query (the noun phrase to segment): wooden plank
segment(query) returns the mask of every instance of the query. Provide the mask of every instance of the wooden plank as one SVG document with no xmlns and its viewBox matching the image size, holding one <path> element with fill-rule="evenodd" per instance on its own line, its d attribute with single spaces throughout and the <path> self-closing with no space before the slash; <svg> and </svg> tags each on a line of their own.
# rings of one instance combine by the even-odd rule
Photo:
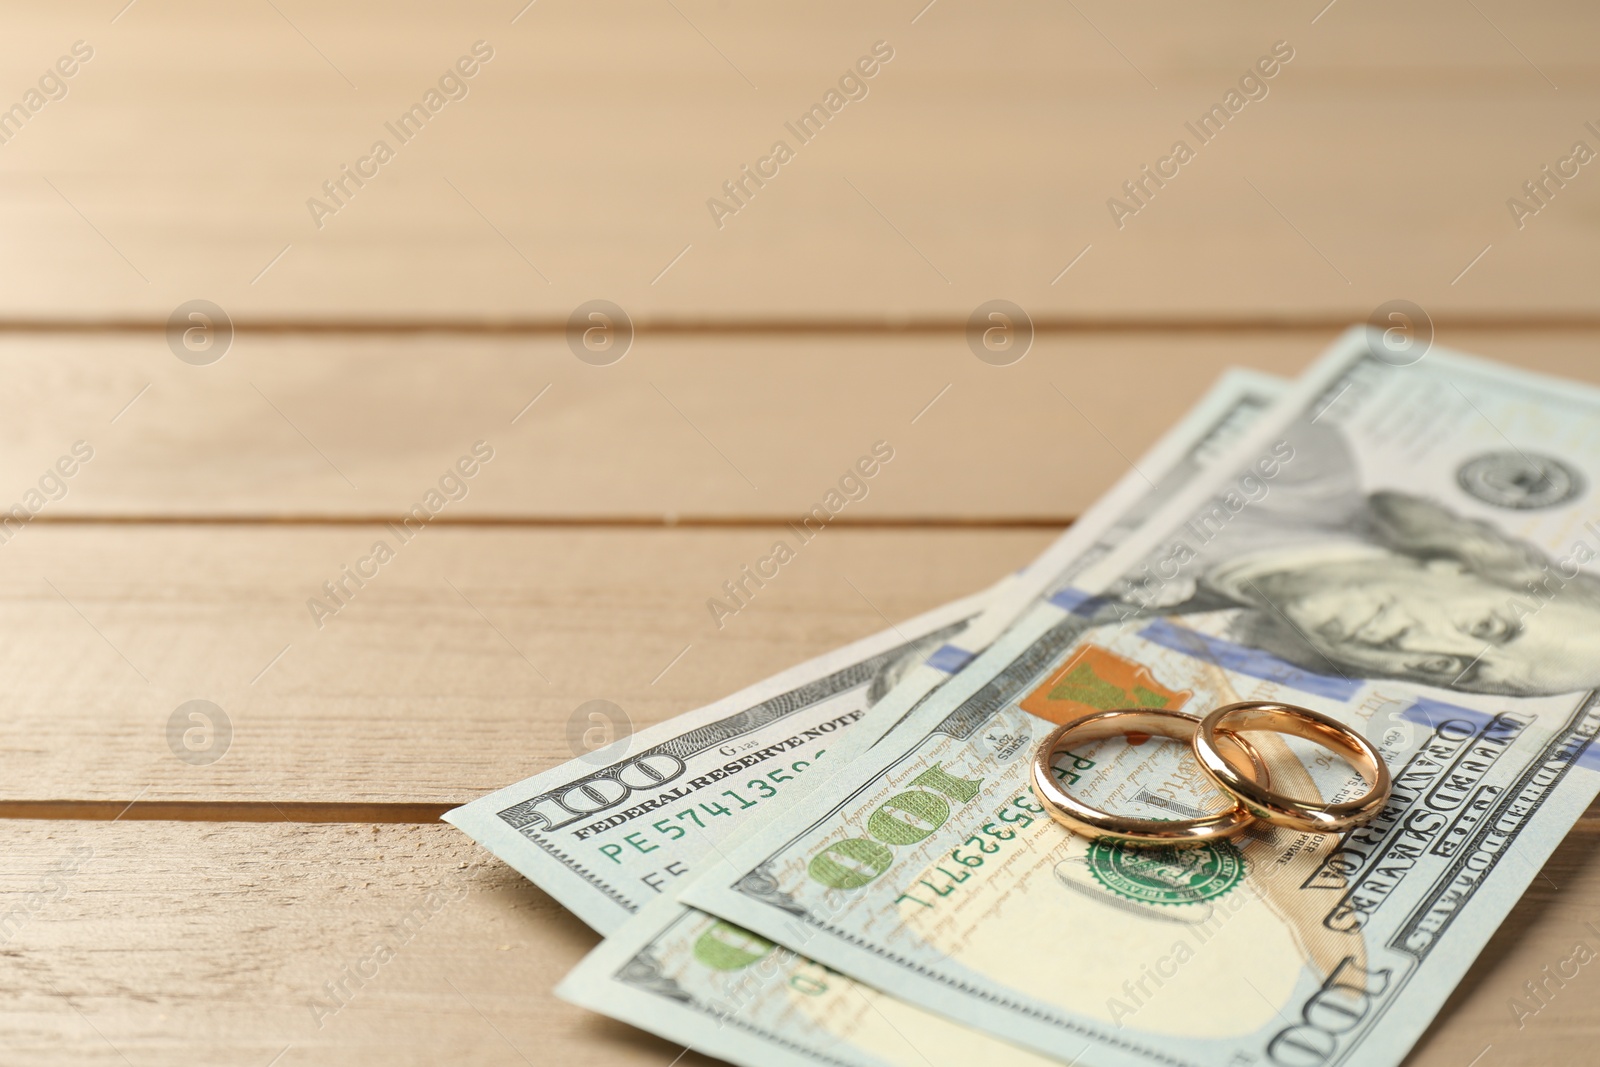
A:
<svg viewBox="0 0 1600 1067">
<path fill-rule="evenodd" d="M 0 624 L 9 637 L 0 649 L 0 801 L 300 802 L 305 804 L 460 803 L 575 757 L 566 724 L 583 702 L 603 698 L 619 703 L 638 728 L 712 701 L 795 664 L 953 599 L 981 590 L 1029 561 L 1052 537 L 1050 530 L 824 530 L 804 545 L 783 527 L 718 530 L 431 528 L 403 543 L 384 526 L 60 526 L 31 527 L 4 545 L 0 569 Z M 736 614 L 717 625 L 706 602 L 782 536 L 798 554 Z M 231 740 L 193 738 L 216 761 L 197 764 L 178 758 L 168 732 L 176 709 L 192 699 L 218 704 L 231 724 Z M 396 552 L 334 615 L 314 617 L 306 604 L 359 559 L 381 538 Z"/>
<path fill-rule="evenodd" d="M 1588 46 L 1600 29 L 1592 4 L 1489 5 L 1479 14 L 1440 0 L 1401 8 L 1313 3 L 1266 12 L 1244 2 L 1187 9 L 1149 3 L 889 11 L 838 2 L 757 11 L 694 0 L 675 5 L 470 3 L 399 6 L 377 23 L 363 6 L 292 2 L 223 11 L 192 0 L 109 12 L 52 4 L 13 14 L 0 53 L 5 105 L 20 99 L 77 39 L 95 54 L 4 146 L 0 315 L 9 319 L 165 318 L 180 303 L 203 295 L 239 318 L 564 318 L 582 301 L 604 295 L 643 320 L 701 317 L 965 318 L 979 302 L 1003 294 L 1042 316 L 1361 317 L 1382 301 L 1404 295 L 1441 314 L 1596 315 L 1596 181 L 1585 169 L 1519 230 L 1506 201 L 1570 151 L 1600 113 L 1600 71 Z M 1185 130 L 1281 39 L 1296 56 L 1210 145 Z M 495 56 L 406 143 L 385 130 L 480 38 Z M 882 39 L 895 57 L 807 144 L 786 130 Z M 1198 154 L 1119 229 L 1107 201 L 1185 138 Z M 720 228 L 707 202 L 782 139 L 795 155 Z M 395 154 L 318 226 L 307 204 L 383 138 Z"/>
<path fill-rule="evenodd" d="M 681 1049 L 558 1001 L 549 990 L 598 938 L 545 895 L 446 825 L 398 827 L 0 821 L 0 845 L 9 859 L 0 873 L 0 916 L 7 916 L 0 995 L 0 1039 L 10 1064 L 58 1067 L 198 1063 L 309 1065 L 597 1063 L 667 1065 Z M 1462 1067 L 1493 1045 L 1492 1063 L 1509 1067 L 1588 1062 L 1600 1028 L 1592 1006 L 1596 977 L 1590 964 L 1519 1027 L 1507 1004 L 1547 966 L 1569 958 L 1575 941 L 1600 942 L 1585 924 L 1600 907 L 1600 822 L 1593 814 L 1562 844 L 1467 976 L 1408 1063 L 1412 1067 Z M 398 942 L 397 953 L 334 1014 L 318 1017 L 309 1004 L 385 940 Z M 419 906 L 408 937 L 395 929 Z"/>
<path fill-rule="evenodd" d="M 607 1062 L 664 1067 L 680 1049 L 557 1000 L 549 990 L 598 939 L 573 916 L 450 827 L 333 827 L 0 821 L 10 860 L 0 874 L 0 916 L 5 916 L 0 1039 L 8 1064 L 96 1065 L 245 1064 L 413 1065 Z M 379 942 L 395 950 L 369 982 L 350 982 L 346 968 L 365 970 Z M 325 989 L 329 981 L 352 990 L 343 1007 Z"/>
<path fill-rule="evenodd" d="M 1044 334 L 1020 362 L 1001 368 L 979 362 L 960 335 L 850 337 L 642 336 L 622 361 L 604 368 L 581 364 L 560 339 L 442 336 L 314 337 L 243 333 L 222 361 L 202 368 L 180 363 L 155 336 L 0 336 L 0 508 L 17 501 L 77 439 L 89 442 L 96 454 L 41 517 L 395 517 L 417 502 L 476 440 L 490 441 L 496 456 L 442 518 L 639 521 L 791 519 L 807 511 L 875 441 L 889 441 L 896 455 L 840 521 L 946 520 L 1063 523 L 1086 508 L 1233 363 L 1293 376 L 1329 342 L 1332 332 Z M 1533 369 L 1600 382 L 1596 331 L 1443 331 L 1440 342 Z"/>
</svg>

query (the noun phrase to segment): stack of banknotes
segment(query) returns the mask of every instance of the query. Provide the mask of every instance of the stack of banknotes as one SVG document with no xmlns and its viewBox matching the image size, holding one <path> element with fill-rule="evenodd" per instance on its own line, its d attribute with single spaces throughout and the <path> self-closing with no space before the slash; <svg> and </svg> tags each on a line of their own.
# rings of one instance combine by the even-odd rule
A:
<svg viewBox="0 0 1600 1067">
<path fill-rule="evenodd" d="M 1395 1065 L 1404 1057 L 1600 785 L 1600 759 L 1588 747 L 1600 720 L 1600 390 L 1435 349 L 1397 357 L 1360 327 L 1347 333 L 1296 383 L 1234 370 L 1036 561 L 995 588 L 908 621 L 451 812 L 448 819 L 606 936 L 556 993 L 715 1058 L 747 1065 L 1077 1064 L 1104 1067 Z M 1075 836 L 1046 816 L 1027 785 L 1034 745 L 1056 725 L 1104 708 L 1165 707 L 1200 713 L 1239 700 L 1289 701 L 1339 718 L 1378 745 L 1395 779 L 1391 802 L 1373 822 L 1338 837 L 1262 827 L 1234 840 L 1186 850 L 1130 848 Z M 1124 814 L 1179 819 L 1223 806 L 1183 746 L 1132 737 L 1060 754 L 1054 772 L 1081 798 Z M 1343 761 L 1298 740 L 1257 732 L 1279 791 L 1328 799 L 1356 784 Z"/>
</svg>

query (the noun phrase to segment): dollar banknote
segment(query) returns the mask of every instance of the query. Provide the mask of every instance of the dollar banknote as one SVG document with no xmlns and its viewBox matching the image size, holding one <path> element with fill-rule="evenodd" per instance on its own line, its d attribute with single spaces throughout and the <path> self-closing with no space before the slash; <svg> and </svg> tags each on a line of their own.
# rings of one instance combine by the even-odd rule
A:
<svg viewBox="0 0 1600 1067">
<path fill-rule="evenodd" d="M 717 1057 L 748 1065 L 789 1064 L 1042 1064 L 1050 1061 L 861 985 L 772 942 L 662 896 L 613 933 L 557 989 L 559 995 Z M 1232 371 L 1106 495 L 997 597 L 986 617 L 951 636 L 921 668 L 925 677 L 908 676 L 893 696 L 905 708 L 981 650 L 982 634 L 996 632 L 1030 602 L 1051 596 L 1081 570 L 1112 551 L 1156 506 L 1194 478 L 1254 422 L 1285 387 L 1279 380 L 1250 372 Z M 767 816 L 757 814 L 724 834 L 715 845 L 717 854 L 759 834 Z M 872 715 L 888 714 L 872 728 L 854 730 L 847 744 L 856 748 L 893 725 L 894 708 L 879 708 Z M 839 771 L 849 764 L 850 752 L 841 748 L 832 761 Z M 814 776 L 802 791 L 827 790 Z"/>
<path fill-rule="evenodd" d="M 921 1008 L 1064 1061 L 1089 1065 L 1395 1065 L 1402 1059 L 1600 784 L 1589 743 L 1600 726 L 1600 521 L 1593 491 L 1600 468 L 1600 391 L 1434 350 L 1419 361 L 1400 360 L 1359 329 L 1346 335 L 1247 435 L 1100 562 L 1029 612 L 872 749 L 718 860 L 680 893 L 681 901 Z M 1046 816 L 1027 785 L 1033 746 L 1054 725 L 1100 709 L 1134 706 L 1206 710 L 1237 700 L 1281 700 L 1311 707 L 1359 729 L 1378 746 L 1395 779 L 1391 800 L 1370 824 L 1335 837 L 1258 827 L 1239 840 L 1183 850 L 1131 848 L 1072 835 Z M 1061 753 L 1053 771 L 1075 794 L 1106 808 L 1151 818 L 1184 817 L 1224 806 L 1182 746 L 1132 735 Z M 1301 741 L 1254 733 L 1282 793 L 1341 800 L 1364 788 L 1340 759 Z"/>
</svg>

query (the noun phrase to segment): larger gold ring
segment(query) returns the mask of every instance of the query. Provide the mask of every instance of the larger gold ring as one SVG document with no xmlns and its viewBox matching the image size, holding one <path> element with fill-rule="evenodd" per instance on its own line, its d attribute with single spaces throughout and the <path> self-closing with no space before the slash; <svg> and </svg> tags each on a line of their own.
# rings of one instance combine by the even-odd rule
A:
<svg viewBox="0 0 1600 1067">
<path fill-rule="evenodd" d="M 1176 820 L 1142 819 L 1112 814 L 1089 806 L 1066 792 L 1052 775 L 1054 757 L 1072 742 L 1090 741 L 1138 733 L 1188 741 L 1195 737 L 1202 722 L 1198 717 L 1177 711 L 1153 709 L 1120 709 L 1094 713 L 1057 728 L 1044 739 L 1036 750 L 1031 775 L 1032 789 L 1054 820 L 1082 835 L 1134 845 L 1161 847 L 1194 847 L 1238 834 L 1255 820 L 1241 804 L 1205 817 Z M 1224 732 L 1221 738 L 1237 747 L 1263 782 L 1271 784 L 1265 762 L 1247 741 Z"/>
<path fill-rule="evenodd" d="M 1294 705 L 1272 702 L 1240 702 L 1219 707 L 1204 719 L 1192 742 L 1197 758 L 1212 777 L 1256 818 L 1278 826 L 1317 833 L 1338 833 L 1366 822 L 1382 810 L 1391 792 L 1391 777 L 1378 751 L 1361 735 L 1328 716 Z M 1306 802 L 1272 792 L 1265 780 L 1251 781 L 1216 749 L 1217 738 L 1252 730 L 1268 730 L 1290 734 L 1324 746 L 1348 760 L 1369 786 L 1363 795 L 1339 803 Z"/>
</svg>

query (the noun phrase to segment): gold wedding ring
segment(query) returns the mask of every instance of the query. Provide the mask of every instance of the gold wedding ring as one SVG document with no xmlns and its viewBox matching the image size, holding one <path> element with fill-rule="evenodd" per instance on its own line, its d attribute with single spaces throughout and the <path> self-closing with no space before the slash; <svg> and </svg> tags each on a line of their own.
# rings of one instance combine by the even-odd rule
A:
<svg viewBox="0 0 1600 1067">
<path fill-rule="evenodd" d="M 1090 714 L 1051 731 L 1036 750 L 1031 776 L 1034 793 L 1055 821 L 1085 836 L 1143 846 L 1190 847 L 1233 836 L 1254 822 L 1253 817 L 1242 804 L 1204 817 L 1169 821 L 1118 816 L 1092 807 L 1071 796 L 1056 780 L 1052 772 L 1054 757 L 1071 744 L 1134 734 L 1156 735 L 1180 741 L 1196 741 L 1202 723 L 1198 717 L 1177 711 L 1153 709 L 1119 709 Z M 1213 731 L 1214 739 L 1237 750 L 1247 761 L 1263 790 L 1271 783 L 1265 763 L 1250 743 L 1227 730 Z M 1252 780 L 1228 764 L 1230 775 L 1245 781 Z"/>
<path fill-rule="evenodd" d="M 1255 818 L 1286 828 L 1321 833 L 1338 833 L 1368 821 L 1382 809 L 1391 792 L 1391 777 L 1379 753 L 1364 737 L 1328 716 L 1291 704 L 1249 701 L 1225 705 L 1208 714 L 1192 737 L 1193 749 L 1203 768 Z M 1253 779 L 1241 773 L 1218 748 L 1217 741 L 1239 742 L 1238 733 L 1262 730 L 1284 733 L 1320 744 L 1344 758 L 1358 771 L 1369 788 L 1360 796 L 1336 803 L 1306 802 L 1271 791 L 1265 775 Z"/>
</svg>

